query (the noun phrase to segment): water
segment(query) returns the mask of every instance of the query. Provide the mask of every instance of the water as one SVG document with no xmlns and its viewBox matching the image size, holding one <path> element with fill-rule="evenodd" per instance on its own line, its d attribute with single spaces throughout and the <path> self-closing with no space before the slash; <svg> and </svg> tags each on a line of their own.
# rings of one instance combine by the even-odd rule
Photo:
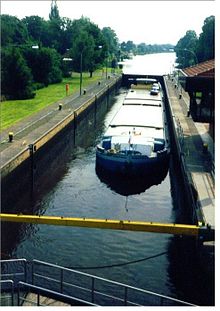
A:
<svg viewBox="0 0 220 311">
<path fill-rule="evenodd" d="M 19 238 L 10 254 L 13 258 L 37 259 L 76 269 L 82 268 L 87 272 L 99 276 L 194 303 L 201 304 L 210 304 L 210 298 L 204 295 L 204 282 L 196 263 L 193 240 L 176 237 L 166 234 L 144 233 L 70 227 L 61 227 L 41 225 L 21 225 L 14 224 L 19 232 Z M 36 204 L 40 213 L 45 215 L 96 218 L 134 220 L 170 223 L 175 221 L 180 208 L 172 195 L 173 189 L 170 180 L 170 171 L 160 184 L 151 186 L 143 192 L 126 196 L 118 193 L 98 178 L 95 169 L 95 147 L 106 127 L 116 112 L 124 97 L 124 90 L 116 97 L 116 103 L 107 114 L 104 120 L 96 130 L 89 133 L 83 144 L 72 150 L 69 161 L 65 165 L 62 175 L 50 190 L 40 196 Z M 7 238 L 13 241 L 13 229 Z M 162 57 L 162 55 L 149 56 L 149 58 L 157 60 L 157 56 Z M 138 59 L 149 59 L 141 56 L 134 59 L 138 64 Z M 129 264 L 127 263 L 140 259 L 140 262 Z M 170 54 L 167 63 L 167 69 L 170 65 Z M 110 265 L 115 267 L 107 268 L 97 268 Z"/>
<path fill-rule="evenodd" d="M 159 54 L 139 55 L 135 56 L 133 59 L 127 60 L 126 61 L 123 67 L 123 73 L 128 74 L 137 74 L 160 75 L 169 74 L 173 72 L 176 55 L 175 53 L 157 53 Z"/>
</svg>

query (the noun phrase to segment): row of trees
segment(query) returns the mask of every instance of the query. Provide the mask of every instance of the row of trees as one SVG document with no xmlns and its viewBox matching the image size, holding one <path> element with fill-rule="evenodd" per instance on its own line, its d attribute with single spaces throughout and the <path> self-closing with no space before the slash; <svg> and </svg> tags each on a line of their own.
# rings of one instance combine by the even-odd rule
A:
<svg viewBox="0 0 220 311">
<path fill-rule="evenodd" d="M 132 41 L 122 42 L 120 45 L 116 33 L 109 27 L 105 27 L 101 29 L 87 18 L 83 17 L 77 20 L 72 20 L 65 17 L 60 17 L 58 8 L 55 0 L 52 0 L 51 10 L 47 21 L 38 16 L 29 16 L 19 20 L 16 16 L 4 15 L 1 16 L 1 63 L 2 93 L 6 98 L 13 99 L 21 99 L 34 97 L 36 89 L 52 83 L 60 82 L 64 76 L 68 76 L 71 71 L 81 71 L 81 58 L 82 60 L 82 71 L 89 71 L 91 76 L 96 69 L 105 64 L 107 60 L 112 63 L 112 67 L 116 65 L 118 60 L 129 57 L 130 53 L 135 54 L 141 54 L 165 52 L 174 49 L 177 55 L 177 60 L 181 67 L 186 67 L 208 59 L 214 58 L 214 16 L 209 16 L 204 22 L 203 31 L 198 38 L 195 31 L 189 30 L 184 37 L 179 40 L 175 48 L 171 44 L 158 45 L 160 44 L 148 45 L 144 43 L 136 44 Z"/>
<path fill-rule="evenodd" d="M 31 98 L 35 95 L 34 91 L 38 88 L 46 86 L 52 83 L 56 83 L 61 81 L 63 76 L 67 76 L 70 71 L 81 71 L 81 65 L 80 58 L 83 58 L 82 71 L 89 71 L 91 76 L 93 71 L 104 64 L 107 58 L 112 60 L 118 56 L 119 45 L 117 36 L 112 28 L 106 27 L 101 29 L 87 18 L 83 17 L 77 20 L 73 20 L 60 17 L 56 1 L 52 1 L 48 22 L 39 16 L 29 16 L 19 20 L 16 16 L 2 15 L 1 20 L 1 42 L 2 46 L 1 53 L 2 68 L 1 72 L 2 82 L 2 93 L 6 98 L 13 99 L 18 99 Z M 72 59 L 72 62 L 65 62 L 65 59 Z"/>
<path fill-rule="evenodd" d="M 177 63 L 179 63 L 179 68 L 188 67 L 207 60 L 215 58 L 215 16 L 210 16 L 205 19 L 202 29 L 202 33 L 198 36 L 194 30 L 188 30 L 185 35 L 185 36 L 180 39 L 174 49 L 176 53 L 177 57 Z"/>
<path fill-rule="evenodd" d="M 132 41 L 129 40 L 129 41 L 121 43 L 120 48 L 123 55 L 125 55 L 131 53 L 134 55 L 138 55 L 151 54 L 155 53 L 168 52 L 172 49 L 174 48 L 174 46 L 170 44 L 148 44 L 144 43 L 136 44 Z"/>
</svg>

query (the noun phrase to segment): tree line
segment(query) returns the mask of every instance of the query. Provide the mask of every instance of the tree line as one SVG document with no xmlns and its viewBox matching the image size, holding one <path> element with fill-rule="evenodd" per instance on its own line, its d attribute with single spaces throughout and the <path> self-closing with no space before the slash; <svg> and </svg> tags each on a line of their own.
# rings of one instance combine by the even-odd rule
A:
<svg viewBox="0 0 220 311">
<path fill-rule="evenodd" d="M 201 62 L 215 58 L 215 17 L 213 16 L 205 18 L 201 33 L 198 37 L 194 30 L 188 30 L 184 36 L 180 38 L 175 47 L 174 50 L 176 52 L 177 58 L 178 67 L 181 68 L 189 67 Z"/>
<path fill-rule="evenodd" d="M 33 98 L 35 95 L 35 90 L 53 83 L 61 82 L 63 77 L 69 76 L 71 71 L 81 72 L 81 70 L 90 72 L 90 76 L 97 69 L 105 64 L 107 59 L 112 61 L 115 65 L 119 54 L 119 43 L 115 32 L 109 27 L 105 27 L 101 29 L 87 18 L 82 16 L 79 20 L 74 20 L 64 17 L 60 17 L 56 1 L 52 1 L 49 17 L 47 21 L 38 16 L 29 16 L 22 19 L 21 20 L 14 16 L 6 15 L 1 15 L 1 62 L 2 94 L 8 99 L 22 99 Z"/>
<path fill-rule="evenodd" d="M 101 29 L 88 18 L 83 16 L 75 21 L 65 17 L 60 17 L 58 8 L 55 0 L 51 4 L 51 8 L 48 21 L 38 16 L 28 16 L 20 20 L 16 16 L 5 15 L 1 15 L 1 87 L 2 93 L 6 99 L 20 99 L 33 98 L 35 95 L 35 90 L 53 83 L 61 82 L 63 77 L 69 76 L 72 71 L 80 72 L 81 70 L 90 72 L 90 77 L 95 70 L 106 65 L 107 61 L 112 67 L 116 66 L 118 61 L 122 60 L 130 55 L 166 52 L 174 49 L 177 55 L 177 60 L 181 68 L 195 64 L 196 62 L 214 58 L 214 16 L 209 16 L 204 22 L 203 31 L 198 38 L 194 30 L 189 30 L 184 37 L 180 39 L 175 47 L 169 44 L 156 44 L 152 45 L 143 43 L 136 44 L 132 41 L 122 42 L 120 45 L 115 31 L 109 27 L 105 27 Z"/>
<path fill-rule="evenodd" d="M 141 55 L 157 53 L 169 52 L 170 50 L 174 48 L 174 45 L 170 44 L 148 44 L 144 43 L 136 44 L 132 41 L 130 40 L 126 42 L 123 41 L 120 46 L 120 49 L 122 53 L 123 57 L 128 56 L 130 52 L 131 53 L 134 55 Z"/>
</svg>

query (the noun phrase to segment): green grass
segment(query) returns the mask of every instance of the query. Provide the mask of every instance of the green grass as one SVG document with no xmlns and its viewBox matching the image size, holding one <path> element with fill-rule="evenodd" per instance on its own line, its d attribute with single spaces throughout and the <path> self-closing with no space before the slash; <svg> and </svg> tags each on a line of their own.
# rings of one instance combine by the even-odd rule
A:
<svg viewBox="0 0 220 311">
<path fill-rule="evenodd" d="M 1 131 L 6 129 L 28 116 L 29 116 L 52 104 L 65 97 L 66 97 L 66 84 L 69 84 L 69 89 L 68 96 L 78 92 L 79 94 L 79 74 L 74 73 L 72 77 L 68 78 L 64 78 L 61 83 L 54 84 L 44 88 L 37 90 L 35 98 L 26 100 L 10 100 L 1 102 Z M 94 73 L 92 78 L 89 78 L 89 73 L 83 73 L 82 88 L 86 88 L 90 84 L 94 82 L 99 80 L 102 76 L 102 71 L 100 70 Z"/>
</svg>

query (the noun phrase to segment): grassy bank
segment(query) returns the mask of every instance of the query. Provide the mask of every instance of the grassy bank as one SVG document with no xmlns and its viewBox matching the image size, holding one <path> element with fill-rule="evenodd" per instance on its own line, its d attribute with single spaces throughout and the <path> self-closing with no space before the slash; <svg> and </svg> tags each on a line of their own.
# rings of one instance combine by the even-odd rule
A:
<svg viewBox="0 0 220 311">
<path fill-rule="evenodd" d="M 26 100 L 12 100 L 1 102 L 1 131 L 13 125 L 17 122 L 28 116 L 33 114 L 63 98 L 66 97 L 66 84 L 69 84 L 69 90 L 68 95 L 71 95 L 75 93 L 79 93 L 79 74 L 74 73 L 72 77 L 68 78 L 64 78 L 61 83 L 54 84 L 44 88 L 36 90 L 36 94 L 35 98 Z M 88 73 L 83 73 L 83 77 L 82 88 L 86 88 L 90 84 L 101 79 L 103 72 L 100 70 L 94 73 L 92 78 L 90 78 Z"/>
</svg>

